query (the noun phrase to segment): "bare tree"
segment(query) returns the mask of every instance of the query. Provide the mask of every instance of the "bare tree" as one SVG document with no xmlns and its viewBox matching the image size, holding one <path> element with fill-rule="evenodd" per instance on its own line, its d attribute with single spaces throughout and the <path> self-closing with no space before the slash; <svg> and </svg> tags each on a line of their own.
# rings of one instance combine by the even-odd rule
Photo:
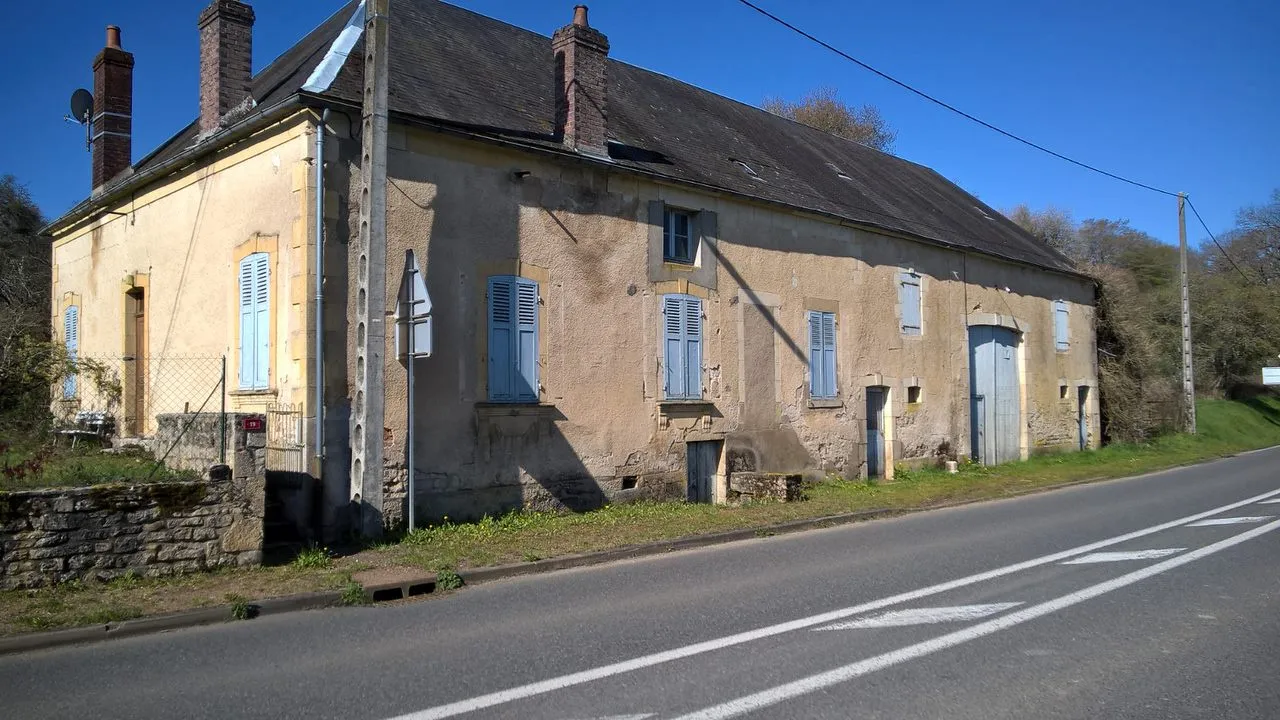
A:
<svg viewBox="0 0 1280 720">
<path fill-rule="evenodd" d="M 1050 206 L 1040 211 L 1031 210 L 1025 203 L 1004 212 L 1008 218 L 1041 241 L 1067 255 L 1077 262 L 1083 262 L 1085 259 L 1079 247 L 1076 226 L 1069 211 Z"/>
<path fill-rule="evenodd" d="M 896 133 L 874 105 L 865 104 L 860 107 L 848 104 L 839 99 L 836 90 L 830 87 L 821 87 L 810 92 L 796 103 L 777 97 L 766 98 L 762 105 L 766 111 L 885 152 L 889 152 L 896 137 Z"/>
</svg>

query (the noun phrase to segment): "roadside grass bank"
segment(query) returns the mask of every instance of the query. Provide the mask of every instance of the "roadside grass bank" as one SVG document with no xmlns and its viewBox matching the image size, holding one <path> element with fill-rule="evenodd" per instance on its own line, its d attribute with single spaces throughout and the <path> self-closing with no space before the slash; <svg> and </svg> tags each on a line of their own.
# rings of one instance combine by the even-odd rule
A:
<svg viewBox="0 0 1280 720">
<path fill-rule="evenodd" d="M 243 597 L 257 600 L 298 593 L 351 588 L 351 573 L 370 568 L 409 567 L 454 577 L 458 569 L 524 562 L 718 532 L 757 528 L 763 537 L 771 524 L 868 510 L 907 511 L 951 503 L 1011 496 L 1066 483 L 1124 477 L 1216 458 L 1243 451 L 1280 444 L 1280 398 L 1260 397 L 1245 401 L 1205 400 L 1198 403 L 1199 435 L 1169 435 L 1142 445 L 1116 445 L 1092 452 L 1037 456 L 1028 461 L 993 467 L 964 464 L 956 475 L 933 469 L 897 471 L 894 483 L 879 483 L 833 478 L 809 487 L 805 501 L 790 503 L 757 503 L 737 507 L 651 502 L 611 506 L 580 514 L 518 512 L 473 523 L 443 522 L 336 559 L 321 551 L 307 551 L 289 566 L 224 571 L 160 579 L 124 578 L 101 584 L 71 584 L 37 590 L 0 592 L 0 635 L 83 625 L 217 605 L 235 606 Z"/>
</svg>

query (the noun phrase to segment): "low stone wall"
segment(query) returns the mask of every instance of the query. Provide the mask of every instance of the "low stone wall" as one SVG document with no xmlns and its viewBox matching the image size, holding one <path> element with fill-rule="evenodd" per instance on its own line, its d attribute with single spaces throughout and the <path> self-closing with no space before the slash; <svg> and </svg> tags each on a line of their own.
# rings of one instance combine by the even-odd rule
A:
<svg viewBox="0 0 1280 720">
<path fill-rule="evenodd" d="M 156 432 L 147 442 L 148 449 L 158 458 L 164 457 L 166 468 L 202 472 L 221 461 L 220 450 L 225 450 L 227 463 L 235 462 L 233 454 L 238 452 L 261 450 L 266 446 L 266 416 L 261 414 L 228 412 L 224 420 L 219 412 L 199 413 L 164 413 L 156 415 Z M 244 432 L 246 420 L 257 424 L 258 430 Z M 225 428 L 225 441 L 221 439 Z"/>
<path fill-rule="evenodd" d="M 264 531 L 265 489 L 264 454 L 265 428 L 260 416 L 239 416 L 228 419 L 228 457 L 232 465 L 216 465 L 199 481 L 96 485 L 92 487 L 0 492 L 0 589 L 27 588 L 73 580 L 108 580 L 131 572 L 143 576 L 169 575 L 228 566 L 251 565 L 261 563 Z"/>
<path fill-rule="evenodd" d="M 789 502 L 802 499 L 803 476 L 799 474 L 787 474 L 744 472 L 735 472 L 729 476 L 726 500 L 730 503 L 741 503 L 750 501 L 767 500 Z"/>
<path fill-rule="evenodd" d="M 0 493 L 0 589 L 27 588 L 73 580 L 108 580 L 131 571 L 141 576 L 158 576 L 261 562 L 264 488 L 259 478 L 232 478 L 228 468 L 206 480 L 132 485 L 106 485 L 84 488 L 24 491 Z"/>
</svg>

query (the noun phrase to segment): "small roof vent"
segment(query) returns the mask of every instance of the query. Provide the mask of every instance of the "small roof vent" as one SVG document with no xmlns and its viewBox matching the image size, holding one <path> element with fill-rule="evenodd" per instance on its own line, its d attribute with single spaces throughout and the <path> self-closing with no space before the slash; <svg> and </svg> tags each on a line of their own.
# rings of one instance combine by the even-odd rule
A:
<svg viewBox="0 0 1280 720">
<path fill-rule="evenodd" d="M 730 158 L 730 160 L 740 167 L 745 173 L 753 179 L 763 181 L 764 179 L 757 171 L 744 161 L 736 159 Z"/>
<path fill-rule="evenodd" d="M 835 164 L 830 162 L 826 162 L 825 165 L 835 173 L 839 178 L 847 180 L 851 180 L 850 176 L 846 174 Z"/>
</svg>

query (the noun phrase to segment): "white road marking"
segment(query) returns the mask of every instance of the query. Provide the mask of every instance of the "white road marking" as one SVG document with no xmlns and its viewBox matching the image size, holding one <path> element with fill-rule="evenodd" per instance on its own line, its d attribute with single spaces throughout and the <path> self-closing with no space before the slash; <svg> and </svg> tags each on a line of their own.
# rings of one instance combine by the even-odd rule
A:
<svg viewBox="0 0 1280 720">
<path fill-rule="evenodd" d="M 898 627 L 915 625 L 973 621 L 1021 605 L 1021 602 L 1002 603 L 947 607 L 921 608 L 887 612 L 867 617 L 817 628 L 812 631 L 822 631 Z"/>
<path fill-rule="evenodd" d="M 1163 548 L 1135 551 L 1105 552 L 1090 554 L 1062 562 L 1063 565 L 1129 561 L 1163 558 L 1181 552 L 1187 548 Z"/>
<path fill-rule="evenodd" d="M 1273 498 L 1271 499 L 1263 500 L 1258 504 L 1276 504 L 1280 503 L 1280 498 Z"/>
<path fill-rule="evenodd" d="M 641 714 L 617 715 L 594 718 L 590 720 L 645 720 L 654 716 L 657 713 L 643 713 Z"/>
<path fill-rule="evenodd" d="M 1193 551 L 1025 609 L 1012 612 L 976 625 L 894 651 L 860 661 L 679 717 L 674 720 L 722 720 L 755 711 L 883 669 L 938 652 L 1024 623 L 1119 589 L 1216 553 L 1280 528 L 1279 520 Z"/>
<path fill-rule="evenodd" d="M 1257 523 L 1272 519 L 1275 516 L 1242 516 L 1238 517 L 1214 518 L 1202 520 L 1188 524 L 1187 527 L 1201 527 Z"/>
<path fill-rule="evenodd" d="M 451 717 L 678 660 L 862 614 L 1063 560 L 1071 557 L 1173 528 L 1204 518 L 1251 504 L 1280 494 L 1280 488 L 1247 499 L 1132 532 L 1033 559 L 858 605 L 785 622 L 598 667 L 563 675 L 398 716 L 390 720 L 434 720 Z"/>
</svg>

